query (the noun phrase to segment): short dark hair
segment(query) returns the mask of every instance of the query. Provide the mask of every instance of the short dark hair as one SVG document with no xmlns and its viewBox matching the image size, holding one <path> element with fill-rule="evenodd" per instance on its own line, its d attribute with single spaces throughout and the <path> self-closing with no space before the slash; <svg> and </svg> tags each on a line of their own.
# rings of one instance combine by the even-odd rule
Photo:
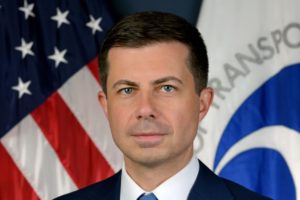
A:
<svg viewBox="0 0 300 200">
<path fill-rule="evenodd" d="M 196 92 L 200 95 L 200 91 L 207 85 L 208 73 L 208 60 L 206 47 L 199 31 L 192 25 L 184 19 L 173 14 L 158 12 L 142 12 L 140 13 L 136 13 L 125 17 L 109 30 L 103 42 L 99 57 L 100 79 L 104 93 L 107 93 L 107 81 L 109 64 L 107 58 L 110 49 L 114 47 L 126 47 L 139 48 L 153 43 L 177 41 L 182 43 L 188 47 L 189 51 L 188 66 L 194 78 Z"/>
</svg>

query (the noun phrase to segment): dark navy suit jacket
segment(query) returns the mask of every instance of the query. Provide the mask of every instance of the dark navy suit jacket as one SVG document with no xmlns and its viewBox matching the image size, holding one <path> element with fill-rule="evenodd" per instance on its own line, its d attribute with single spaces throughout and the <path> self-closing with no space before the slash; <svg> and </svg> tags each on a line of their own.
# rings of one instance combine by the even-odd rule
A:
<svg viewBox="0 0 300 200">
<path fill-rule="evenodd" d="M 241 186 L 228 180 L 221 178 L 216 175 L 201 162 L 199 161 L 200 165 L 200 169 L 195 182 L 191 190 L 189 195 L 188 200 L 229 200 L 233 199 L 248 200 L 263 200 L 268 199 Z M 71 193 L 59 197 L 55 200 L 120 200 L 121 175 L 121 171 L 106 180 L 94 184 L 87 187 Z"/>
</svg>

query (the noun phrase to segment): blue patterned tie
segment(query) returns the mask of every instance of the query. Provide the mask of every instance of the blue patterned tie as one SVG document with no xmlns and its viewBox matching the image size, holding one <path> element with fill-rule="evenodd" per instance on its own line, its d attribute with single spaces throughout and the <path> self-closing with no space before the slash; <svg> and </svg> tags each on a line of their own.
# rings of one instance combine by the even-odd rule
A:
<svg viewBox="0 0 300 200">
<path fill-rule="evenodd" d="M 138 200 L 158 200 L 156 197 L 153 193 L 148 193 L 150 194 L 143 194 L 140 198 L 139 196 Z"/>
</svg>

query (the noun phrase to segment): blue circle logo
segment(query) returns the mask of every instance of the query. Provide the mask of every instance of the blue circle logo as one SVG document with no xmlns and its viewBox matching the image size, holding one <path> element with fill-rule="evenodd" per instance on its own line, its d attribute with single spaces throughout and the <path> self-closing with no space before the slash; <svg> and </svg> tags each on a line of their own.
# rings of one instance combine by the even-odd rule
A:
<svg viewBox="0 0 300 200">
<path fill-rule="evenodd" d="M 220 142 L 217 148 L 214 164 L 214 170 L 221 176 L 232 180 L 260 193 L 271 197 L 275 199 L 296 199 L 300 191 L 300 133 L 300 64 L 294 64 L 284 68 L 255 91 L 237 110 L 230 120 L 221 137 Z"/>
</svg>

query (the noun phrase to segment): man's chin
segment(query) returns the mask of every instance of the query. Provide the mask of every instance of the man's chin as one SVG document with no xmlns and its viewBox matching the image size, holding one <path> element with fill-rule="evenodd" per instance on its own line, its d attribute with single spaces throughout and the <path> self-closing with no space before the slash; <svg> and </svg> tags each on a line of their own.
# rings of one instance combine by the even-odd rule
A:
<svg viewBox="0 0 300 200">
<path fill-rule="evenodd" d="M 131 162 L 144 167 L 151 168 L 157 167 L 161 165 L 165 162 L 166 162 L 167 158 L 166 157 L 161 155 L 161 156 L 154 152 L 149 152 L 149 154 L 145 154 L 137 156 L 133 156 L 130 158 L 125 159 L 125 162 Z"/>
</svg>

